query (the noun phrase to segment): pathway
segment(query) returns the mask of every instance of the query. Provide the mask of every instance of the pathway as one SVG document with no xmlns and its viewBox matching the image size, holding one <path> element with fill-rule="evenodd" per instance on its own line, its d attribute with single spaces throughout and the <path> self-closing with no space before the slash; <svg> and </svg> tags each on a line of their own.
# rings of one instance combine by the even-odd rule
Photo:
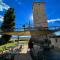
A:
<svg viewBox="0 0 60 60">
<path fill-rule="evenodd" d="M 14 59 L 15 60 L 32 60 L 30 54 L 26 51 L 28 50 L 28 46 L 26 45 L 24 45 L 20 53 L 21 54 L 17 54 Z"/>
</svg>

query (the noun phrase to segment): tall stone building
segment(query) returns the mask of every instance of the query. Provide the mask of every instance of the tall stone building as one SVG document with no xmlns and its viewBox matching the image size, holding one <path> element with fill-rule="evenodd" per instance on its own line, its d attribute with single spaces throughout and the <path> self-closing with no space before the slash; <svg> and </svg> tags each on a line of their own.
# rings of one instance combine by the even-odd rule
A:
<svg viewBox="0 0 60 60">
<path fill-rule="evenodd" d="M 31 33 L 31 39 L 33 39 L 35 41 L 43 41 L 46 37 L 47 36 L 43 34 L 45 33 L 39 30 L 45 27 L 47 27 L 47 20 L 45 12 L 45 2 L 33 2 L 33 17 L 34 23 L 34 27 L 36 27 L 36 30 L 33 31 L 36 33 L 32 34 L 34 33 Z"/>
<path fill-rule="evenodd" d="M 47 27 L 47 20 L 46 22 L 47 18 L 46 20 L 45 8 L 45 2 L 33 2 L 33 15 L 34 23 L 35 27 Z"/>
</svg>

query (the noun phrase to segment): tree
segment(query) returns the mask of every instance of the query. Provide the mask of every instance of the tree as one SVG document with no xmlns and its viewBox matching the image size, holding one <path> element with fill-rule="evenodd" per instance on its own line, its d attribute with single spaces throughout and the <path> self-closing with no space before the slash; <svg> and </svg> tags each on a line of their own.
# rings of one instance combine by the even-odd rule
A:
<svg viewBox="0 0 60 60">
<path fill-rule="evenodd" d="M 9 8 L 4 15 L 4 20 L 1 27 L 2 32 L 7 32 L 14 31 L 15 21 L 14 22 L 15 17 L 14 10 L 13 8 Z M 2 34 L 1 40 L 5 41 L 2 43 L 6 43 L 10 40 L 11 36 L 12 35 L 8 35 L 4 34 L 3 36 Z"/>
</svg>

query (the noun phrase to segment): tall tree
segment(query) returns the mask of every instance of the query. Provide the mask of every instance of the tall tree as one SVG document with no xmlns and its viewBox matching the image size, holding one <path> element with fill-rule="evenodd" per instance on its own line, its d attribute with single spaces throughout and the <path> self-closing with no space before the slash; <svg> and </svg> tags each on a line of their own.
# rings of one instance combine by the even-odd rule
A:
<svg viewBox="0 0 60 60">
<path fill-rule="evenodd" d="M 9 8 L 4 15 L 4 20 L 2 26 L 1 25 L 2 32 L 7 32 L 14 31 L 15 21 L 14 22 L 15 18 L 14 9 L 13 8 Z M 3 36 L 2 34 L 1 40 L 4 42 L 2 43 L 6 43 L 10 40 L 11 36 L 12 35 L 8 35 L 4 34 Z"/>
</svg>

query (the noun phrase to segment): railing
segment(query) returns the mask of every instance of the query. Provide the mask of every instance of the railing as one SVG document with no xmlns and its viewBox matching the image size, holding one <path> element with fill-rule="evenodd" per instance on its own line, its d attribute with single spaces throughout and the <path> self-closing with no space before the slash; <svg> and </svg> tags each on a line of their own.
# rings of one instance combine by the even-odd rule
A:
<svg viewBox="0 0 60 60">
<path fill-rule="evenodd" d="M 22 31 L 36 31 L 49 30 L 56 31 L 60 31 L 60 26 L 53 26 L 49 27 L 31 27 L 25 28 L 27 27 L 21 28 L 13 28 L 13 31 L 12 29 L 8 29 L 4 31 L 5 32 L 12 32 L 19 31 L 17 32 Z M 1 29 L 0 28 L 0 32 L 3 32 Z"/>
</svg>

